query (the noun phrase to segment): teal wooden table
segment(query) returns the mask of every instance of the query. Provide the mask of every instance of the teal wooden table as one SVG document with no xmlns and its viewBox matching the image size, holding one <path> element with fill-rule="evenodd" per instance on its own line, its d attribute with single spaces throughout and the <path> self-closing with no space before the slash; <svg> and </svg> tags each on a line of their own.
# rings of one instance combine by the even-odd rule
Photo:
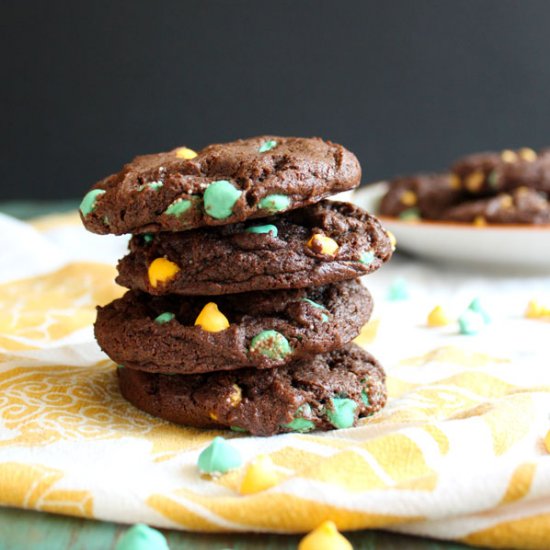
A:
<svg viewBox="0 0 550 550">
<path fill-rule="evenodd" d="M 16 509 L 0 508 L 0 550 L 109 550 L 114 548 L 118 539 L 128 526 L 123 525 Z M 245 550 L 259 549 L 274 550 L 294 550 L 302 536 L 243 534 L 234 535 L 222 534 L 218 535 L 191 533 L 163 529 L 172 550 L 189 549 L 198 550 L 207 549 L 220 550 L 224 549 Z M 395 534 L 379 531 L 359 531 L 345 534 L 356 550 L 392 550 L 396 549 L 419 550 L 460 550 L 474 547 L 458 544 Z M 0 212 L 25 219 L 50 213 L 67 211 L 77 207 L 78 201 L 64 201 L 59 203 L 38 202 L 34 203 L 24 202 L 0 203 Z"/>
<path fill-rule="evenodd" d="M 95 521 L 21 510 L 0 508 L 0 550 L 111 550 L 115 548 L 117 540 L 128 527 L 112 523 Z M 244 534 L 234 535 L 222 534 L 218 535 L 191 533 L 163 529 L 171 550 L 189 549 L 198 550 L 208 549 L 219 550 L 225 549 L 244 550 L 262 549 L 269 550 L 295 550 L 302 536 Z M 416 550 L 456 550 L 472 548 L 462 545 L 387 533 L 379 531 L 359 531 L 344 534 L 352 544 L 355 550 L 395 550 L 399 549 Z"/>
</svg>

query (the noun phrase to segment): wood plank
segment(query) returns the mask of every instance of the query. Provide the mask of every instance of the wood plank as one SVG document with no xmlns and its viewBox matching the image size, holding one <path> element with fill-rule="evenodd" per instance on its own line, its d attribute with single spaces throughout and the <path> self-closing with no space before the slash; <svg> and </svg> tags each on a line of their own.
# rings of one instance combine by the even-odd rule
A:
<svg viewBox="0 0 550 550">
<path fill-rule="evenodd" d="M 117 524 L 9 508 L 0 508 L 0 550 L 114 550 L 117 540 L 128 526 Z M 162 530 L 167 538 L 171 550 L 189 549 L 198 550 L 214 549 L 251 550 L 260 548 L 267 550 L 295 550 L 302 536 L 295 536 L 264 534 L 210 534 L 192 533 L 170 530 Z M 399 550 L 405 548 L 409 550 L 464 550 L 472 547 L 457 544 L 395 534 L 379 531 L 359 531 L 345 534 L 356 550 Z"/>
</svg>

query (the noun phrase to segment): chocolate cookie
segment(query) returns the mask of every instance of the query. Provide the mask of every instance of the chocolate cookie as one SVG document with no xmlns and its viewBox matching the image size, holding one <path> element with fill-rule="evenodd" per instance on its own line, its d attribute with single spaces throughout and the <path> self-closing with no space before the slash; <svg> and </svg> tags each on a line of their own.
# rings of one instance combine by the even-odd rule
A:
<svg viewBox="0 0 550 550">
<path fill-rule="evenodd" d="M 453 221 L 470 222 L 480 225 L 487 223 L 496 224 L 539 224 L 550 223 L 550 203 L 545 195 L 527 187 L 521 187 L 510 194 L 502 193 L 494 197 L 465 202 L 448 210 L 444 215 L 444 219 Z"/>
<path fill-rule="evenodd" d="M 241 369 L 233 371 L 191 375 L 172 375 L 149 373 L 122 367 L 118 369 L 119 383 L 122 395 L 135 406 L 151 414 L 179 424 L 203 428 L 230 428 L 236 431 L 265 436 L 287 432 L 303 432 L 353 427 L 359 418 L 371 415 L 383 407 L 386 400 L 385 375 L 383 369 L 371 355 L 354 344 L 343 349 L 308 359 L 304 359 L 283 367 L 259 371 L 255 369 Z"/>
<path fill-rule="evenodd" d="M 272 136 L 263 136 L 222 144 L 210 145 L 197 153 L 183 147 L 168 152 L 137 157 L 119 172 L 97 183 L 83 199 L 80 210 L 84 225 L 90 231 L 101 234 L 141 233 L 163 231 L 180 231 L 203 226 L 229 224 L 282 212 L 312 204 L 329 195 L 355 187 L 359 184 L 361 175 L 360 165 L 353 154 L 340 145 L 316 138 L 288 138 Z"/>
<path fill-rule="evenodd" d="M 119 262 L 117 282 L 123 286 L 157 295 L 172 293 L 191 295 L 215 295 L 248 291 L 314 286 L 357 277 L 376 270 L 391 257 L 392 249 L 390 240 L 378 221 L 363 210 L 351 204 L 332 201 L 323 201 L 318 204 L 261 220 L 261 224 L 249 222 L 177 233 L 166 232 L 134 236 L 130 242 L 130 253 Z M 172 269 L 159 276 L 157 267 L 172 265 Z M 333 242 L 338 246 L 335 250 L 325 248 Z"/>
<path fill-rule="evenodd" d="M 452 168 L 454 185 L 471 194 L 482 195 L 493 195 L 501 191 L 508 191 L 524 186 L 550 194 L 550 149 L 543 150 L 538 153 L 528 148 L 523 148 L 516 151 L 506 150 L 499 153 L 494 152 L 474 154 L 463 158 L 456 162 Z"/>
<path fill-rule="evenodd" d="M 137 291 L 131 291 L 104 307 L 99 307 L 95 327 L 96 339 L 103 350 L 116 362 L 131 368 L 154 372 L 189 374 L 247 367 L 268 368 L 280 366 L 304 357 L 333 350 L 349 342 L 358 335 L 361 328 L 368 320 L 372 309 L 372 297 L 359 281 L 353 280 L 315 288 L 245 293 L 219 296 L 214 304 L 204 297 L 153 296 Z"/>
<path fill-rule="evenodd" d="M 415 176 L 397 178 L 391 181 L 387 192 L 382 199 L 379 209 L 379 214 L 385 216 L 398 217 L 405 220 L 411 220 L 423 218 L 428 219 L 439 219 L 445 210 L 458 202 L 463 194 L 454 184 L 449 174 L 420 174 Z"/>
</svg>

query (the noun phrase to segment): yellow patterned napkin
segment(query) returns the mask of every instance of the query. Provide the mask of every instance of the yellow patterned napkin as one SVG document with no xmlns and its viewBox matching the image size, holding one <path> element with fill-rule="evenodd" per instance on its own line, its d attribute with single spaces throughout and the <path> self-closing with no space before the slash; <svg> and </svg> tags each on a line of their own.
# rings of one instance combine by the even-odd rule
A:
<svg viewBox="0 0 550 550">
<path fill-rule="evenodd" d="M 550 278 L 479 277 L 398 260 L 365 280 L 376 300 L 375 316 L 359 338 L 387 367 L 390 399 L 386 410 L 353 429 L 306 435 L 293 434 L 261 439 L 226 432 L 247 462 L 260 453 L 269 455 L 282 474 L 280 483 L 270 490 L 243 497 L 236 490 L 243 471 L 232 472 L 215 480 L 200 478 L 196 468 L 197 455 L 218 432 L 178 427 L 141 413 L 122 399 L 117 390 L 114 365 L 97 349 L 91 330 L 96 304 L 105 304 L 123 292 L 114 283 L 114 261 L 123 254 L 126 240 L 85 234 L 74 214 L 27 225 L 0 215 L 0 249 L 7 252 L 0 260 L 0 504 L 93 518 L 201 531 L 305 532 L 330 518 L 342 529 L 378 528 L 461 541 L 488 547 L 550 548 L 550 457 L 542 441 L 550 426 L 550 323 L 522 318 L 523 308 L 533 295 L 550 291 Z M 426 314 L 437 302 L 458 313 L 476 294 L 482 296 L 494 320 L 477 336 L 459 336 L 455 325 L 434 329 L 425 327 Z M 389 284 L 399 273 L 408 282 L 410 298 L 398 302 L 386 299 Z"/>
</svg>

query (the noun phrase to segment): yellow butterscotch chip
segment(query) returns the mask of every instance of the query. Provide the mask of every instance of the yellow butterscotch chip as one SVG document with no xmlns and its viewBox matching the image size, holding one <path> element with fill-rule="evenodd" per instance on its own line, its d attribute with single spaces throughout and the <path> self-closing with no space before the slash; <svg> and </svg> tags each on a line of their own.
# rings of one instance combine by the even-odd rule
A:
<svg viewBox="0 0 550 550">
<path fill-rule="evenodd" d="M 150 265 L 148 269 L 148 276 L 151 286 L 156 288 L 159 282 L 162 283 L 166 282 L 173 278 L 180 270 L 178 265 L 165 258 L 156 258 Z"/>
<path fill-rule="evenodd" d="M 517 155 L 514 151 L 510 150 L 507 149 L 502 151 L 500 156 L 501 156 L 502 161 L 506 162 L 507 163 L 512 163 L 516 161 L 517 159 Z"/>
<path fill-rule="evenodd" d="M 227 318 L 219 310 L 217 304 L 213 302 L 209 302 L 202 309 L 195 321 L 195 326 L 199 326 L 204 330 L 208 332 L 219 332 L 228 328 L 230 324 Z"/>
<path fill-rule="evenodd" d="M 320 249 L 321 253 L 326 255 L 333 256 L 335 255 L 339 247 L 336 241 L 324 235 L 318 234 L 314 234 L 307 243 L 307 246 L 312 249 Z"/>
<path fill-rule="evenodd" d="M 500 206 L 505 209 L 508 209 L 513 207 L 513 199 L 510 195 L 504 194 L 500 199 Z"/>
<path fill-rule="evenodd" d="M 539 302 L 535 300 L 530 300 L 527 305 L 524 315 L 527 318 L 538 318 L 540 317 L 542 312 L 542 307 L 540 303 L 539 305 Z"/>
<path fill-rule="evenodd" d="M 210 412 L 209 415 L 210 418 L 215 421 L 218 421 L 218 417 L 216 413 L 212 412 Z"/>
<path fill-rule="evenodd" d="M 325 521 L 300 541 L 298 548 L 298 550 L 353 550 L 351 543 L 342 535 L 338 531 L 335 524 L 331 521 Z"/>
<path fill-rule="evenodd" d="M 473 221 L 473 225 L 480 227 L 483 227 L 487 225 L 487 222 L 484 216 L 480 215 L 478 216 L 476 216 Z"/>
<path fill-rule="evenodd" d="M 537 159 L 537 155 L 535 151 L 533 149 L 529 148 L 521 148 L 518 153 L 521 159 L 526 161 L 531 162 L 535 161 Z"/>
<path fill-rule="evenodd" d="M 475 171 L 467 176 L 465 184 L 467 189 L 471 192 L 476 192 L 480 190 L 483 184 L 485 177 L 484 173 L 480 171 Z"/>
<path fill-rule="evenodd" d="M 524 315 L 526 318 L 535 319 L 539 319 L 545 317 L 550 317 L 550 307 L 547 307 L 536 300 L 534 298 L 528 302 Z"/>
<path fill-rule="evenodd" d="M 427 318 L 427 322 L 428 326 L 433 327 L 439 327 L 448 325 L 451 322 L 443 307 L 438 305 L 430 312 Z"/>
<path fill-rule="evenodd" d="M 241 403 L 242 399 L 242 391 L 240 387 L 236 384 L 232 385 L 231 393 L 229 397 L 229 400 L 232 406 L 236 407 Z"/>
<path fill-rule="evenodd" d="M 457 174 L 451 174 L 449 180 L 449 184 L 451 188 L 452 189 L 456 190 L 460 190 L 462 186 L 461 179 Z"/>
<path fill-rule="evenodd" d="M 176 155 L 177 157 L 182 159 L 189 160 L 195 158 L 198 154 L 193 150 L 186 147 L 179 147 L 181 148 L 176 149 Z"/>
<path fill-rule="evenodd" d="M 387 235 L 390 241 L 392 249 L 392 251 L 395 251 L 397 246 L 397 240 L 395 236 L 391 231 L 387 230 L 386 231 Z"/>
<path fill-rule="evenodd" d="M 243 477 L 239 491 L 243 495 L 247 495 L 256 493 L 271 488 L 279 483 L 280 477 L 270 457 L 265 455 L 259 455 L 251 463 L 248 467 Z"/>
<path fill-rule="evenodd" d="M 410 206 L 415 206 L 417 203 L 418 199 L 416 193 L 410 190 L 404 190 L 400 197 L 400 201 L 403 205 Z"/>
</svg>

